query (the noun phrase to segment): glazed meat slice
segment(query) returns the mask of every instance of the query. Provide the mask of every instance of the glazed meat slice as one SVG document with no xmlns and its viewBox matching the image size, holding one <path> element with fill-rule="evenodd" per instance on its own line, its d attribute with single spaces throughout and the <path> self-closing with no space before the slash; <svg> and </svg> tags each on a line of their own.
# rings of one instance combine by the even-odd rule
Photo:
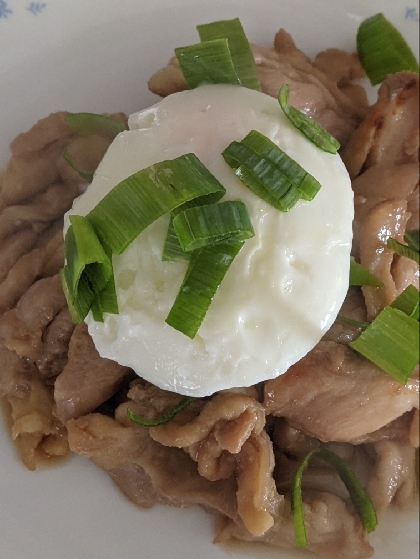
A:
<svg viewBox="0 0 420 559">
<path fill-rule="evenodd" d="M 22 461 L 28 469 L 32 470 L 36 468 L 38 451 L 42 451 L 50 456 L 64 456 L 68 451 L 68 447 L 65 429 L 61 423 L 53 416 L 53 398 L 51 393 L 43 383 L 34 364 L 22 359 L 15 353 L 4 348 L 0 348 L 0 396 L 5 397 L 10 406 L 13 424 L 12 429 L 12 438 L 17 441 Z"/>
<path fill-rule="evenodd" d="M 57 274 L 64 263 L 62 226 L 57 232 L 57 227 L 52 227 L 47 232 L 42 242 L 34 249 L 20 257 L 15 264 L 10 270 L 4 281 L 0 283 L 0 314 L 12 308 L 36 279 Z"/>
<path fill-rule="evenodd" d="M 88 457 L 98 466 L 108 472 L 117 484 L 136 505 L 149 507 L 158 502 L 184 507 L 199 504 L 208 509 L 218 511 L 231 518 L 237 519 L 236 504 L 236 481 L 232 478 L 211 482 L 198 474 L 195 462 L 182 450 L 163 446 L 149 438 L 148 429 L 138 425 L 124 426 L 113 419 L 99 414 L 91 414 L 68 422 L 69 442 L 72 451 Z"/>
<path fill-rule="evenodd" d="M 305 523 L 308 541 L 307 550 L 327 559 L 367 559 L 373 555 L 373 549 L 367 541 L 367 536 L 351 506 L 331 493 L 306 491 L 303 495 Z M 234 538 L 247 541 L 264 542 L 276 547 L 284 549 L 295 549 L 295 535 L 289 500 L 288 499 L 286 505 L 278 516 L 272 528 L 263 537 L 252 537 L 242 526 L 232 521 L 228 522 L 215 540 L 221 542 Z"/>
<path fill-rule="evenodd" d="M 287 82 L 290 86 L 290 103 L 294 106 L 319 122 L 344 145 L 353 131 L 366 115 L 368 107 L 366 97 L 358 86 L 354 86 L 358 92 L 357 100 L 354 100 L 354 91 L 349 97 L 336 83 L 316 67 L 312 65 L 304 53 L 297 48 L 289 34 L 280 29 L 275 38 L 274 49 L 270 49 L 251 45 L 261 84 L 262 91 L 267 94 L 276 97 L 281 86 Z M 172 93 L 188 89 L 176 58 L 170 60 L 167 66 L 152 76 L 149 81 L 149 87 L 151 91 L 161 96 L 166 96 Z M 343 72 L 350 76 L 352 72 L 358 75 L 363 72 L 359 66 L 356 73 L 357 62 L 352 56 L 351 61 L 344 54 L 345 62 L 343 66 Z"/>
<path fill-rule="evenodd" d="M 28 358 L 33 361 L 40 357 L 42 352 L 43 340 L 42 340 L 45 329 L 59 312 L 66 306 L 66 301 L 63 293 L 59 276 L 57 275 L 47 278 L 41 279 L 34 283 L 22 297 L 14 308 L 4 313 L 0 319 L 0 344 L 15 352 L 20 356 Z"/>
<path fill-rule="evenodd" d="M 67 363 L 60 375 L 56 379 L 54 391 L 54 398 L 56 403 L 58 416 L 65 424 L 69 419 L 79 417 L 93 411 L 101 404 L 107 400 L 116 392 L 122 381 L 129 371 L 128 367 L 124 367 L 113 361 L 100 357 L 88 332 L 86 324 L 82 323 L 77 325 L 70 340 Z"/>
<path fill-rule="evenodd" d="M 389 75 L 379 88 L 378 100 L 362 124 L 352 135 L 342 154 L 343 159 L 351 178 L 355 178 L 362 169 L 367 169 L 379 163 L 385 163 L 404 164 L 418 161 L 419 137 L 419 75 L 408 71 Z"/>
<path fill-rule="evenodd" d="M 325 442 L 332 441 L 351 442 L 386 425 L 404 413 L 419 405 L 419 380 L 416 372 L 404 387 L 378 368 L 345 346 L 331 342 L 320 342 L 318 346 L 292 367 L 284 374 L 266 384 L 264 405 L 268 414 L 287 418 L 291 424 L 308 434 Z"/>
</svg>

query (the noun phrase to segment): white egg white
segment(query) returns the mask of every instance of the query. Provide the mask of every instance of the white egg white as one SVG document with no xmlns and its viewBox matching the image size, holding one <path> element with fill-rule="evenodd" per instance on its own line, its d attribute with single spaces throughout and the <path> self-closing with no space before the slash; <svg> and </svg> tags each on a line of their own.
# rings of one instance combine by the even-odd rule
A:
<svg viewBox="0 0 420 559">
<path fill-rule="evenodd" d="M 162 217 L 145 230 L 122 255 L 113 258 L 119 308 L 119 315 L 105 315 L 104 323 L 95 322 L 90 314 L 86 319 L 90 333 L 100 354 L 132 368 L 139 375 L 161 388 L 192 396 L 205 396 L 226 388 L 248 386 L 281 374 L 314 347 L 335 319 L 348 288 L 350 246 L 352 237 L 353 197 L 349 177 L 339 156 L 322 152 L 290 124 L 283 114 L 276 100 L 256 91 L 230 85 L 210 85 L 172 95 L 148 109 L 129 117 L 129 131 L 118 134 L 101 163 L 89 188 L 75 203 L 71 213 L 85 215 L 117 184 L 131 174 L 160 161 L 193 152 L 227 189 L 225 199 L 241 199 L 247 206 L 256 236 L 247 241 L 227 273 L 196 336 L 192 340 L 164 322 L 175 299 L 186 269 L 185 261 L 165 262 L 160 259 L 169 217 Z M 323 186 L 312 202 L 300 201 L 289 213 L 282 213 L 264 202 L 242 184 L 222 158 L 221 153 L 233 140 L 240 141 L 253 128 L 267 136 L 318 180 Z"/>
</svg>

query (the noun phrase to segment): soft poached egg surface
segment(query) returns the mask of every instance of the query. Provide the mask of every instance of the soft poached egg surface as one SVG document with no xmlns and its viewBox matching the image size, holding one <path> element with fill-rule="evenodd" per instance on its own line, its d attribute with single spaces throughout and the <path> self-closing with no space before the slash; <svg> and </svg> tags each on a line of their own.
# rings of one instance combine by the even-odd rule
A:
<svg viewBox="0 0 420 559">
<path fill-rule="evenodd" d="M 161 256 L 169 218 L 162 217 L 144 231 L 122 255 L 112 257 L 120 312 L 117 316 L 106 313 L 104 323 L 95 322 L 90 313 L 86 319 L 90 333 L 100 354 L 132 368 L 137 374 L 161 388 L 192 396 L 206 396 L 223 389 L 246 386 L 280 375 L 313 348 L 335 319 L 348 288 L 350 246 L 352 237 L 353 197 L 349 177 L 339 156 L 322 152 L 289 123 L 275 99 L 250 89 L 227 85 L 208 85 L 169 96 L 150 108 L 129 116 L 129 130 L 118 135 L 108 150 L 86 192 L 77 199 L 70 213 L 85 215 L 118 183 L 130 175 L 157 162 L 193 152 L 227 189 L 225 199 L 241 199 L 247 206 L 256 236 L 246 241 L 227 273 L 194 340 L 165 324 L 165 320 L 182 282 L 187 265 L 185 261 L 163 262 Z M 230 142 L 242 140 L 252 128 L 267 136 L 318 180 L 323 186 L 312 202 L 301 201 L 288 213 L 279 212 L 243 186 L 220 155 Z"/>
</svg>

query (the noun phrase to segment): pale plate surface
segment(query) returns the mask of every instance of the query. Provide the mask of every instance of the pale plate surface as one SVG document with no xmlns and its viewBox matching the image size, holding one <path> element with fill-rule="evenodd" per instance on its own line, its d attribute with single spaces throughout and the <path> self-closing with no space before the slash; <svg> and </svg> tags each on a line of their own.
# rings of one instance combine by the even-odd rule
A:
<svg viewBox="0 0 420 559">
<path fill-rule="evenodd" d="M 42 2 L 15 0 L 0 0 L 0 168 L 9 158 L 8 145 L 16 134 L 28 128 L 38 119 L 55 110 L 110 112 L 121 110 L 131 113 L 149 105 L 157 100 L 147 89 L 147 78 L 168 61 L 174 47 L 197 42 L 195 25 L 218 19 L 240 17 L 249 38 L 254 43 L 270 46 L 275 32 L 281 26 L 291 32 L 298 46 L 311 56 L 323 48 L 334 46 L 350 50 L 354 49 L 356 28 L 362 19 L 379 11 L 384 12 L 399 28 L 418 53 L 418 8 L 413 1 L 372 0 L 230 0 L 209 2 L 205 0 L 123 0 L 116 2 L 100 0 L 46 0 Z M 82 458 L 73 458 L 59 466 L 31 473 L 20 464 L 4 425 L 0 420 L 0 559 L 111 559 L 136 557 L 142 559 L 286 559 L 303 556 L 295 553 L 245 546 L 222 548 L 212 544 L 212 521 L 199 509 L 182 510 L 159 506 L 150 511 L 139 510 L 121 496 L 104 473 Z M 375 559 L 415 559 L 418 555 L 418 531 L 415 512 L 385 519 L 372 537 L 376 550 Z"/>
</svg>

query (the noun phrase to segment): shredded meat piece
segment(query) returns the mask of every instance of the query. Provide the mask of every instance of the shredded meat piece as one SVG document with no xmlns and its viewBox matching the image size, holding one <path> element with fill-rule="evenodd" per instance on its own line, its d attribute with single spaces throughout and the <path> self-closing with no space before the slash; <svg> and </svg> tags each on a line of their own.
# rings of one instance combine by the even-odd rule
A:
<svg viewBox="0 0 420 559">
<path fill-rule="evenodd" d="M 0 347 L 0 396 L 5 397 L 12 409 L 12 417 L 13 421 L 12 436 L 18 443 L 22 461 L 28 469 L 32 470 L 36 469 L 37 454 L 40 450 L 51 456 L 63 456 L 67 454 L 68 447 L 65 429 L 61 423 L 53 417 L 52 411 L 54 403 L 52 395 L 40 379 L 36 367 L 31 363 L 19 357 L 16 353 Z"/>
<path fill-rule="evenodd" d="M 367 316 L 365 304 L 363 296 L 359 289 L 350 286 L 340 311 L 339 314 L 345 317 L 353 320 L 365 322 L 367 320 Z M 348 344 L 360 335 L 361 331 L 361 328 L 357 326 L 349 325 L 342 321 L 336 320 L 332 326 L 322 338 L 325 341 L 331 341 L 343 344 Z"/>
<path fill-rule="evenodd" d="M 44 191 L 46 187 L 54 182 L 58 180 L 57 162 L 64 150 L 67 143 L 66 139 L 50 143 L 39 151 L 25 153 L 20 155 L 12 156 L 7 166 L 5 171 L 2 189 L 0 193 L 0 211 L 6 207 L 12 205 L 20 204 L 29 198 Z"/>
<path fill-rule="evenodd" d="M 62 246 L 63 237 L 61 228 L 57 232 L 55 227 L 48 232 L 55 233 L 51 238 L 45 237 L 44 242 L 36 248 L 20 257 L 16 263 L 10 270 L 6 278 L 0 285 L 0 314 L 12 308 L 36 279 L 57 274 L 63 265 L 64 261 Z"/>
<path fill-rule="evenodd" d="M 419 145 L 419 78 L 418 74 L 407 72 L 401 72 L 387 77 L 380 87 L 378 93 L 378 100 L 360 127 L 354 131 L 342 154 L 342 158 L 352 179 L 356 177 L 363 168 L 367 169 L 379 163 L 388 163 L 403 164 L 417 161 Z"/>
<path fill-rule="evenodd" d="M 289 34 L 281 29 L 276 36 L 273 50 L 257 46 L 251 45 L 263 92 L 276 98 L 281 86 L 286 83 L 291 84 L 290 95 L 290 103 L 319 122 L 344 145 L 352 132 L 367 113 L 367 99 L 362 100 L 362 93 L 355 102 L 341 90 L 338 86 L 316 67 L 312 65 L 304 53 L 297 48 Z M 174 56 L 165 68 L 160 70 L 149 79 L 149 89 L 158 95 L 165 96 L 175 92 L 187 89 L 186 84 L 177 60 Z"/>
<path fill-rule="evenodd" d="M 61 310 L 47 328 L 44 334 L 42 352 L 36 363 L 40 375 L 42 379 L 48 379 L 57 377 L 62 371 L 67 362 L 68 356 L 69 343 L 75 327 L 75 325 L 72 320 L 68 308 Z"/>
<path fill-rule="evenodd" d="M 129 371 L 128 367 L 124 367 L 113 361 L 100 357 L 88 332 L 86 324 L 82 323 L 76 326 L 70 341 L 68 355 L 68 360 L 63 370 L 55 381 L 54 396 L 57 408 L 57 415 L 65 424 L 69 419 L 79 417 L 94 410 L 114 394 Z"/>
<path fill-rule="evenodd" d="M 412 505 L 416 498 L 415 449 L 409 444 L 398 444 L 391 440 L 384 439 L 374 443 L 374 447 L 376 455 L 376 462 L 367 487 L 367 491 L 375 507 L 377 514 L 380 515 L 384 512 L 393 499 L 400 507 L 404 507 Z"/>
<path fill-rule="evenodd" d="M 52 142 L 70 134 L 66 119 L 67 112 L 60 111 L 51 114 L 40 120 L 28 131 L 20 134 L 14 139 L 10 145 L 10 149 L 13 155 L 20 155 L 28 152 L 32 152 L 40 150 Z"/>
<path fill-rule="evenodd" d="M 28 358 L 34 362 L 40 357 L 42 350 L 42 338 L 45 329 L 59 312 L 67 305 L 61 286 L 60 277 L 57 275 L 50 278 L 41 279 L 32 285 L 19 301 L 15 308 L 4 313 L 0 320 L 0 343 L 12 351 L 16 352 L 19 356 Z"/>
<path fill-rule="evenodd" d="M 307 549 L 327 559 L 367 559 L 373 555 L 373 549 L 367 541 L 367 537 L 359 521 L 353 513 L 350 506 L 338 497 L 327 492 L 314 492 L 306 491 L 303 496 L 304 504 L 304 516 L 308 542 Z M 215 540 L 221 542 L 234 538 L 247 541 L 255 541 L 264 542 L 279 548 L 288 549 L 295 549 L 295 535 L 289 500 L 287 500 L 285 506 L 272 527 L 261 538 L 250 535 L 244 527 L 231 521 L 226 524 Z"/>
<path fill-rule="evenodd" d="M 406 386 L 403 386 L 378 368 L 343 345 L 332 342 L 321 342 L 310 353 L 289 369 L 287 373 L 273 380 L 268 381 L 265 387 L 265 398 L 264 403 L 267 413 L 277 416 L 286 417 L 292 424 L 306 433 L 325 442 L 332 441 L 350 442 L 380 428 L 418 405 L 419 384 L 418 373 L 413 374 Z"/>
<path fill-rule="evenodd" d="M 23 229 L 7 238 L 2 244 L 0 255 L 0 282 L 3 282 L 10 270 L 16 263 L 20 257 L 33 248 L 36 242 L 36 237 L 31 229 Z"/>
<path fill-rule="evenodd" d="M 151 507 L 155 502 L 161 502 L 175 506 L 190 506 L 199 504 L 208 509 L 222 513 L 230 518 L 237 519 L 236 504 L 236 481 L 232 478 L 211 482 L 198 474 L 195 462 L 182 450 L 163 446 L 151 439 L 146 428 L 132 424 L 124 426 L 113 419 L 99 414 L 91 414 L 68 422 L 69 442 L 72 451 L 89 457 L 97 465 L 109 473 L 119 486 L 124 489 L 128 497 L 141 506 Z"/>
</svg>

